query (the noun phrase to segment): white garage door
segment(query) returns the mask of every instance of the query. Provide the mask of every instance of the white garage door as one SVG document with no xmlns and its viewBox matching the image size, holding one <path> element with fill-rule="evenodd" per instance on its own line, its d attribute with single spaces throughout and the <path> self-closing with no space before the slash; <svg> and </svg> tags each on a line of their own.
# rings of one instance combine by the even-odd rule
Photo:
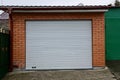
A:
<svg viewBox="0 0 120 80">
<path fill-rule="evenodd" d="M 91 21 L 89 20 L 77 20 L 73 21 L 26 21 L 26 69 L 65 69 L 85 69 L 92 68 L 92 53 L 91 28 Z"/>
</svg>

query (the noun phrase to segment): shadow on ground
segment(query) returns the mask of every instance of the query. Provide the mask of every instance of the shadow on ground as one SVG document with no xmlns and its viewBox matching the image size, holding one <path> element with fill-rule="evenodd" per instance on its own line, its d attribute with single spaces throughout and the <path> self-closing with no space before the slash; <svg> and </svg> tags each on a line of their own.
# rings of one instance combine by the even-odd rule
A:
<svg viewBox="0 0 120 80">
<path fill-rule="evenodd" d="M 106 62 L 107 64 L 107 65 L 112 73 L 113 75 L 114 73 L 114 76 L 118 79 L 116 80 L 120 80 L 120 60 L 111 60 Z"/>
</svg>

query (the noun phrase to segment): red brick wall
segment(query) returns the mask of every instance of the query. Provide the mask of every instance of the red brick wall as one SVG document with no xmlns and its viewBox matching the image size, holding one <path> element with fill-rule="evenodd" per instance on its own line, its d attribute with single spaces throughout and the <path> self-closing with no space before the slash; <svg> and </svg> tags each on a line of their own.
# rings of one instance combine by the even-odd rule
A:
<svg viewBox="0 0 120 80">
<path fill-rule="evenodd" d="M 28 20 L 52 20 L 50 19 L 58 20 L 67 19 L 65 20 L 74 19 L 91 19 L 92 21 L 92 43 L 93 47 L 92 45 L 93 52 L 92 50 L 93 56 L 92 54 L 93 60 L 93 66 L 97 67 L 101 66 L 105 66 L 105 50 L 104 46 L 105 48 L 104 39 L 104 13 L 23 13 L 25 14 L 21 13 L 13 13 L 13 35 L 14 33 L 13 38 L 13 62 L 14 66 L 18 66 L 18 68 L 25 68 L 26 60 L 26 41 L 25 37 L 26 33 L 25 21 Z"/>
</svg>

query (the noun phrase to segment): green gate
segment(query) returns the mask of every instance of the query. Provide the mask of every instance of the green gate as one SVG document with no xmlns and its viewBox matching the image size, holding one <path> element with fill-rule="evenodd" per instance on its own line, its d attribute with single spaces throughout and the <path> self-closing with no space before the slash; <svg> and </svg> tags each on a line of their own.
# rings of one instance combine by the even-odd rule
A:
<svg viewBox="0 0 120 80">
<path fill-rule="evenodd" d="M 120 7 L 113 7 L 111 8 L 110 8 L 108 12 L 105 13 L 105 30 L 106 36 L 105 34 L 106 38 L 106 60 L 120 60 Z"/>
<path fill-rule="evenodd" d="M 9 51 L 10 53 L 9 48 L 9 37 L 10 39 L 9 35 L 9 31 L 7 30 L 1 29 L 0 27 L 0 80 L 3 78 L 8 71 L 9 69 L 9 58 L 10 54 Z"/>
</svg>

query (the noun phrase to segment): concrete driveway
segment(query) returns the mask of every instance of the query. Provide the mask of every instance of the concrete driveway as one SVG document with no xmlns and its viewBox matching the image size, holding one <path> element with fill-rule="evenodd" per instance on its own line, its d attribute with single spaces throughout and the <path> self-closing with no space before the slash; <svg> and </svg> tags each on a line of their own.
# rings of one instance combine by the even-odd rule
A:
<svg viewBox="0 0 120 80">
<path fill-rule="evenodd" d="M 112 74 L 114 74 L 114 76 L 118 79 L 116 80 L 120 80 L 120 60 L 114 60 L 112 61 L 107 61 L 107 65 L 109 68 Z"/>
<path fill-rule="evenodd" d="M 3 80 L 117 80 L 112 77 L 114 77 L 109 70 L 110 69 L 101 69 L 99 70 L 74 70 L 68 71 L 70 70 L 62 71 L 33 71 L 21 72 L 17 72 L 9 73 L 9 74 L 5 76 Z"/>
</svg>

